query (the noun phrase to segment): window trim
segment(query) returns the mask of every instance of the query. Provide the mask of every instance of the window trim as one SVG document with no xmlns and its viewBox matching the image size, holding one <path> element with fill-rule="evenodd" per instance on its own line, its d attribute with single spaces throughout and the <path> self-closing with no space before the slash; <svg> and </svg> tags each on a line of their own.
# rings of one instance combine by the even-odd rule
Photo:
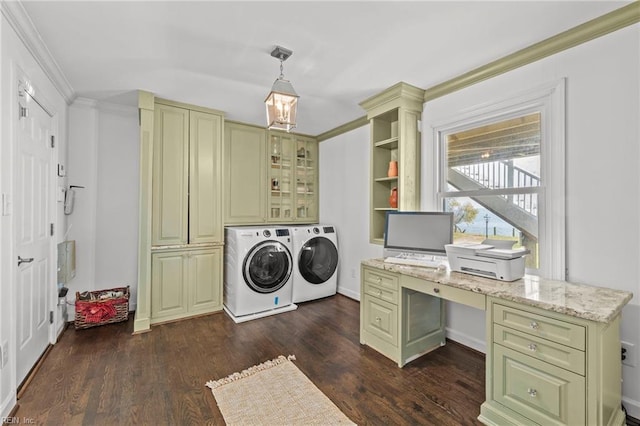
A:
<svg viewBox="0 0 640 426">
<path fill-rule="evenodd" d="M 540 260 L 540 269 L 536 272 L 544 277 L 551 279 L 564 280 L 566 276 L 565 173 L 565 144 L 566 140 L 565 119 L 565 105 L 566 77 L 557 81 L 515 94 L 506 98 L 494 99 L 472 107 L 449 119 L 431 125 L 433 136 L 433 147 L 432 165 L 434 190 L 432 195 L 431 204 L 441 209 L 444 198 L 466 196 L 463 192 L 447 192 L 442 190 L 443 180 L 446 184 L 444 139 L 445 135 L 531 112 L 535 110 L 541 112 L 541 160 L 540 169 L 542 187 L 518 189 L 518 193 L 535 191 L 538 195 Z M 492 194 L 498 194 L 499 190 L 490 190 Z M 511 192 L 505 189 L 505 193 Z"/>
</svg>

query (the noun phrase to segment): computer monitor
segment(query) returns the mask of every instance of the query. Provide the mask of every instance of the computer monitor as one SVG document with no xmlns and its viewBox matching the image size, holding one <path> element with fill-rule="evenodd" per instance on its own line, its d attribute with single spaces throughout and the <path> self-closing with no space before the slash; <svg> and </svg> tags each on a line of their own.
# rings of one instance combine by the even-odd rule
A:
<svg viewBox="0 0 640 426">
<path fill-rule="evenodd" d="M 453 233 L 454 225 L 453 212 L 421 212 L 392 211 L 387 212 L 384 239 L 384 257 L 397 256 L 401 253 L 409 253 L 418 255 L 446 257 L 445 245 L 453 243 Z"/>
</svg>

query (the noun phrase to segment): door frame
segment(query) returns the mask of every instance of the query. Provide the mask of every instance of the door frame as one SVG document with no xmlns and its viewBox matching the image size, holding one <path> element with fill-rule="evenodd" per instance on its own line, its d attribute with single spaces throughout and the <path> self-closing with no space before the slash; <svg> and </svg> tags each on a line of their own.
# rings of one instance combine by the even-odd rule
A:
<svg viewBox="0 0 640 426">
<path fill-rule="evenodd" d="M 47 201 L 49 209 L 48 222 L 54 225 L 54 232 L 49 241 L 48 253 L 49 259 L 48 277 L 50 283 L 47 294 L 49 309 L 53 313 L 53 322 L 49 321 L 48 330 L 48 336 L 49 344 L 54 344 L 57 339 L 57 326 L 60 320 L 60 316 L 57 308 L 58 300 L 56 292 L 57 280 L 57 253 L 56 236 L 61 229 L 57 219 L 56 190 L 58 179 L 57 172 L 59 141 L 59 116 L 48 99 L 28 75 L 15 63 L 12 68 L 13 75 L 11 79 L 13 99 L 9 112 L 9 130 L 11 149 L 11 185 L 12 203 L 9 236 L 11 240 L 10 247 L 10 268 L 9 272 L 11 287 L 10 291 L 11 309 L 10 315 L 11 327 L 10 339 L 11 345 L 10 356 L 14 360 L 13 373 L 14 382 L 17 380 L 17 287 L 17 273 L 16 260 L 18 255 L 17 250 L 15 214 L 15 207 L 18 196 L 15 192 L 16 171 L 15 163 L 18 147 L 17 127 L 20 112 L 18 107 L 24 103 L 23 97 L 27 96 L 41 107 L 51 117 L 51 134 L 55 139 L 55 145 L 50 151 L 51 177 L 49 185 Z M 17 388 L 20 383 L 14 383 L 13 387 Z"/>
</svg>

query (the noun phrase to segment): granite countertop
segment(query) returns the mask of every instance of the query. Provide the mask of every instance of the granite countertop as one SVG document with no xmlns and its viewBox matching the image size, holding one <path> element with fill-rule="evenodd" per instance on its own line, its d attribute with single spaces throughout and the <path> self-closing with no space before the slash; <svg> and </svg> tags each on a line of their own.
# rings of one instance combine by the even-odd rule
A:
<svg viewBox="0 0 640 426">
<path fill-rule="evenodd" d="M 458 272 L 453 272 L 448 269 L 436 269 L 386 263 L 381 259 L 368 259 L 361 261 L 363 265 L 387 271 L 406 275 L 465 290 L 544 309 L 575 317 L 598 322 L 608 323 L 616 317 L 633 296 L 631 292 L 562 281 L 544 279 L 536 276 L 528 275 L 516 281 L 508 282 L 490 279 Z"/>
</svg>

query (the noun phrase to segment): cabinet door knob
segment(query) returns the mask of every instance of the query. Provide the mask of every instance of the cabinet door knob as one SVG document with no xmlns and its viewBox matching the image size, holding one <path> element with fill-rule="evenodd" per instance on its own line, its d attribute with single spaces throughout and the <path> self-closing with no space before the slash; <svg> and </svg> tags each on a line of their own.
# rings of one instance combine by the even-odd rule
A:
<svg viewBox="0 0 640 426">
<path fill-rule="evenodd" d="M 381 297 L 382 295 L 382 291 L 380 290 L 378 290 L 378 296 Z"/>
<path fill-rule="evenodd" d="M 532 388 L 528 388 L 527 391 L 527 392 L 531 398 L 532 396 L 532 398 L 537 396 L 537 390 Z"/>
<path fill-rule="evenodd" d="M 433 289 L 434 293 L 439 293 L 440 291 L 440 289 L 439 288 L 435 288 Z"/>
<path fill-rule="evenodd" d="M 534 352 L 537 350 L 537 345 L 533 343 L 531 343 L 528 345 L 528 349 Z"/>
<path fill-rule="evenodd" d="M 539 324 L 535 321 L 532 321 L 530 324 L 530 328 L 536 330 L 540 329 L 539 328 Z"/>
<path fill-rule="evenodd" d="M 377 277 L 377 283 L 381 283 L 382 281 L 381 277 Z"/>
<path fill-rule="evenodd" d="M 377 316 L 375 319 L 376 322 L 380 322 L 381 321 L 381 317 Z"/>
</svg>

